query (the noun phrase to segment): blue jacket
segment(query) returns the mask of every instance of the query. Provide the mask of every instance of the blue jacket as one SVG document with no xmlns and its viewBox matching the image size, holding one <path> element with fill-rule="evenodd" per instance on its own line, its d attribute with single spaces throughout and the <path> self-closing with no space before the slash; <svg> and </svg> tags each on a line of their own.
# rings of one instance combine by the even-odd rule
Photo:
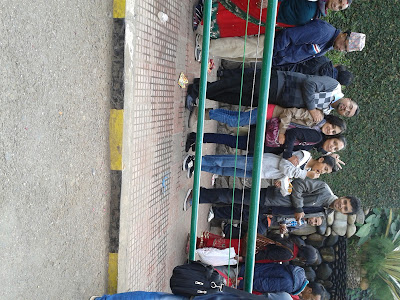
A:
<svg viewBox="0 0 400 300">
<path fill-rule="evenodd" d="M 312 58 L 324 55 L 325 53 L 333 48 L 334 41 L 341 31 L 337 29 L 327 22 L 320 20 L 314 20 L 302 26 L 301 26 L 284 29 L 277 35 L 274 41 L 273 57 L 272 64 L 274 66 L 278 66 L 306 61 Z"/>
<path fill-rule="evenodd" d="M 306 278 L 304 269 L 300 267 L 291 265 L 284 265 L 272 263 L 273 264 L 262 264 L 256 263 L 254 271 L 253 290 L 264 293 L 285 292 L 294 295 L 300 294 L 308 283 Z M 242 266 L 239 273 L 240 278 L 244 276 L 245 266 Z M 238 288 L 243 289 L 243 279 L 239 284 Z"/>
</svg>

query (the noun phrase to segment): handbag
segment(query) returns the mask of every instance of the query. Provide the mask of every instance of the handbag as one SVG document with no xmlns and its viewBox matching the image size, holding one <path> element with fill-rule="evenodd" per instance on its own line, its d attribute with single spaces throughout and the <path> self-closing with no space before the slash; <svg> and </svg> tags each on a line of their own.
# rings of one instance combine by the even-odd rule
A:
<svg viewBox="0 0 400 300">
<path fill-rule="evenodd" d="M 224 249 L 210 248 L 212 247 L 208 248 L 201 248 L 196 250 L 197 255 L 198 254 L 200 261 L 206 264 L 214 266 L 235 265 L 237 264 L 237 260 L 234 258 L 236 255 L 235 250 L 233 247 Z"/>
<path fill-rule="evenodd" d="M 211 266 L 198 261 L 191 261 L 187 264 L 178 266 L 173 269 L 173 273 L 170 279 L 170 287 L 173 294 L 189 297 L 194 296 L 210 294 L 221 292 L 224 285 L 224 278 Z"/>
</svg>

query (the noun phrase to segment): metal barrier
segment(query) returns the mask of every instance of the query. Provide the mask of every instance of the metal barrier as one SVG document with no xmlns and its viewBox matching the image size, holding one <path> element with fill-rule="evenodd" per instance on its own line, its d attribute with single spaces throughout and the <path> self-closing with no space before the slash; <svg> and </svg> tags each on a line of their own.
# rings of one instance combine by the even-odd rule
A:
<svg viewBox="0 0 400 300">
<path fill-rule="evenodd" d="M 244 281 L 245 285 L 244 289 L 249 292 L 252 292 L 254 274 L 255 258 L 254 260 L 255 252 L 259 206 L 259 201 L 261 181 L 261 175 L 263 151 L 265 136 L 267 110 L 272 60 L 273 43 L 275 31 L 275 23 L 277 12 L 277 0 L 269 0 L 266 25 L 266 34 L 264 42 L 264 48 L 258 107 L 256 133 L 256 137 L 254 149 L 254 158 L 252 178 L 251 199 L 247 239 L 246 264 Z M 211 19 L 211 4 L 212 0 L 205 0 L 203 12 L 203 31 L 202 54 L 200 85 L 199 92 L 197 133 L 196 139 L 195 160 L 191 225 L 189 259 L 194 261 L 195 257 L 197 231 L 198 209 L 200 190 L 200 180 L 204 123 L 205 105 L 207 82 L 207 70 L 209 54 L 210 29 Z"/>
</svg>

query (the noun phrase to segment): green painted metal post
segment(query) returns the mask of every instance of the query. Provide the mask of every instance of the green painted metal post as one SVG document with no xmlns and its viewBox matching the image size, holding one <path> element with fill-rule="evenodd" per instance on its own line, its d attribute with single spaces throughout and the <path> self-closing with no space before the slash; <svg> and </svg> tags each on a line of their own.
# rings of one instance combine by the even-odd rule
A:
<svg viewBox="0 0 400 300">
<path fill-rule="evenodd" d="M 211 12 L 211 4 L 212 0 L 204 0 L 203 19 L 203 33 L 202 50 L 201 71 L 199 91 L 198 110 L 198 115 L 197 132 L 195 154 L 195 164 L 194 175 L 193 192 L 191 224 L 190 241 L 189 260 L 195 260 L 196 240 L 197 232 L 198 210 L 200 186 L 201 161 L 202 157 L 202 150 L 204 127 L 205 101 L 206 96 L 209 50 L 210 34 Z"/>
<path fill-rule="evenodd" d="M 257 229 L 257 225 L 259 209 L 259 201 L 261 181 L 262 160 L 265 136 L 267 110 L 272 60 L 272 54 L 275 29 L 275 23 L 277 11 L 277 0 L 269 0 L 268 7 L 264 46 L 262 71 L 261 75 L 258 108 L 256 132 L 254 151 L 254 155 L 252 176 L 251 201 L 249 216 L 248 233 L 248 237 L 246 253 L 245 272 L 245 284 L 244 289 L 249 292 L 252 292 L 253 286 L 255 259 L 255 252 Z"/>
</svg>

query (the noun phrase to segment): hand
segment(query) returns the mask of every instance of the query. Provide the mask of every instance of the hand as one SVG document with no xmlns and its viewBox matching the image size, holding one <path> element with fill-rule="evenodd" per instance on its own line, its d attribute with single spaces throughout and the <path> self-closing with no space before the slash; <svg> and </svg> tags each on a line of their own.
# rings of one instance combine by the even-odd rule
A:
<svg viewBox="0 0 400 300">
<path fill-rule="evenodd" d="M 322 112 L 316 109 L 312 109 L 314 110 L 309 110 L 310 113 L 314 121 L 314 122 L 318 123 L 323 120 L 323 114 L 321 113 Z"/>
<path fill-rule="evenodd" d="M 294 216 L 297 222 L 298 220 L 298 222 L 305 216 L 304 212 L 299 212 L 301 213 L 295 213 Z"/>
<path fill-rule="evenodd" d="M 276 180 L 274 184 L 274 185 L 276 188 L 280 188 L 281 186 L 281 181 L 280 180 Z"/>
<path fill-rule="evenodd" d="M 314 171 L 308 171 L 306 176 L 310 178 L 311 179 L 315 179 L 320 177 L 320 173 L 318 173 Z"/>
<path fill-rule="evenodd" d="M 256 6 L 260 9 L 262 9 L 267 8 L 268 4 L 268 0 L 262 0 L 264 1 L 259 0 L 256 2 Z"/>
<path fill-rule="evenodd" d="M 279 144 L 283 145 L 285 142 L 285 134 L 279 133 L 278 138 L 278 140 Z"/>
<path fill-rule="evenodd" d="M 280 234 L 284 234 L 288 232 L 288 230 L 286 224 L 280 224 Z"/>
<path fill-rule="evenodd" d="M 287 159 L 295 166 L 299 165 L 299 160 L 297 156 L 295 155 L 294 155 L 291 157 Z"/>
<path fill-rule="evenodd" d="M 342 169 L 342 165 L 346 165 L 345 164 L 341 159 L 340 161 L 340 157 L 339 154 L 337 154 L 333 153 L 335 154 L 330 154 L 330 156 L 334 158 L 336 162 L 336 165 L 340 171 Z"/>
</svg>

